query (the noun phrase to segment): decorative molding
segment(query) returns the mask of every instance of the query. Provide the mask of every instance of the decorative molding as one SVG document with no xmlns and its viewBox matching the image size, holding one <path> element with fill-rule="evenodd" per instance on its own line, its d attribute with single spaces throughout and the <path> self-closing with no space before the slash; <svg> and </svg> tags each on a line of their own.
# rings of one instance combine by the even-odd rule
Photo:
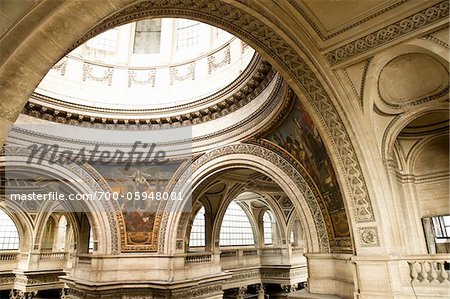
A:
<svg viewBox="0 0 450 299">
<path fill-rule="evenodd" d="M 113 68 L 105 68 L 101 67 L 104 69 L 104 73 L 100 76 L 93 74 L 93 66 L 87 63 L 83 63 L 83 70 L 82 81 L 86 81 L 88 79 L 99 82 L 107 82 L 108 86 L 111 86 L 112 82 L 112 78 L 114 70 Z M 98 66 L 95 67 L 98 68 Z"/>
<path fill-rule="evenodd" d="M 171 67 L 169 68 L 170 72 L 170 86 L 171 84 L 172 86 L 175 81 L 183 81 L 188 79 L 195 80 L 195 62 L 191 62 L 187 67 L 184 74 L 183 75 L 179 75 L 180 67 Z"/>
<path fill-rule="evenodd" d="M 362 53 L 369 51 L 400 37 L 401 36 L 419 29 L 441 20 L 447 17 L 449 13 L 449 5 L 448 1 L 443 1 L 439 3 L 394 23 L 383 28 L 326 53 L 325 56 L 329 63 L 333 66 L 356 56 Z"/>
<path fill-rule="evenodd" d="M 64 76 L 65 74 L 66 69 L 67 65 L 67 57 L 64 57 L 51 68 L 51 69 L 56 71 L 60 73 L 61 76 Z"/>
<path fill-rule="evenodd" d="M 389 6 L 376 12 L 376 13 L 370 15 L 347 26 L 335 32 L 328 34 L 323 33 L 319 28 L 316 23 L 312 20 L 305 10 L 301 5 L 299 0 L 288 0 L 291 5 L 297 10 L 313 29 L 322 40 L 325 41 L 343 33 L 355 27 L 365 23 L 370 20 L 387 12 L 409 1 L 410 0 L 400 0 Z"/>
<path fill-rule="evenodd" d="M 216 53 L 213 55 L 208 56 L 207 60 L 208 62 L 208 74 L 210 74 L 215 70 L 227 64 L 230 64 L 231 60 L 230 50 L 230 46 L 229 45 L 224 49 L 222 60 L 218 62 L 215 61 L 217 53 Z"/>
<path fill-rule="evenodd" d="M 354 94 L 357 99 L 361 109 L 363 109 L 364 94 L 366 77 L 367 77 L 367 72 L 370 64 L 373 58 L 374 57 L 370 57 L 370 58 L 365 60 L 364 67 L 361 79 L 361 84 L 358 92 L 346 69 L 343 69 L 342 71 L 348 84 L 349 84 Z"/>
<path fill-rule="evenodd" d="M 358 230 L 359 243 L 364 247 L 376 247 L 380 246 L 380 242 L 378 234 L 377 227 L 373 226 L 369 226 L 371 227 L 359 227 Z"/>
<path fill-rule="evenodd" d="M 167 126 L 174 127 L 195 125 L 222 117 L 238 110 L 249 103 L 264 91 L 277 74 L 268 62 L 257 58 L 238 80 L 226 88 L 212 95 L 201 100 L 201 103 L 211 102 L 209 106 L 201 106 L 202 109 L 196 109 L 192 105 L 172 107 L 176 111 L 173 115 L 162 118 L 151 117 L 152 113 L 161 112 L 150 109 L 122 111 L 124 110 L 89 107 L 81 105 L 72 104 L 36 93 L 32 94 L 31 99 L 25 106 L 22 113 L 34 117 L 65 124 L 108 129 L 116 129 L 124 125 L 135 130 L 142 130 L 157 129 Z M 112 118 L 103 114 L 109 114 L 113 113 L 122 116 L 126 116 L 134 113 L 133 118 Z M 133 82 L 140 84 L 145 82 L 128 78 Z M 137 119 L 135 114 L 143 115 Z M 183 109 L 190 112 L 183 113 Z M 54 109 L 55 105 L 59 107 Z"/>
<path fill-rule="evenodd" d="M 421 37 L 421 39 L 428 40 L 446 49 L 450 49 L 450 45 L 445 42 L 437 38 L 432 36 L 432 34 L 428 34 L 428 35 Z"/>
<path fill-rule="evenodd" d="M 151 85 L 151 87 L 155 87 L 156 71 L 154 70 L 143 71 L 135 70 L 128 70 L 128 87 L 130 87 L 133 85 Z M 146 79 L 138 79 L 138 74 L 140 74 L 141 73 L 147 73 Z"/>
</svg>

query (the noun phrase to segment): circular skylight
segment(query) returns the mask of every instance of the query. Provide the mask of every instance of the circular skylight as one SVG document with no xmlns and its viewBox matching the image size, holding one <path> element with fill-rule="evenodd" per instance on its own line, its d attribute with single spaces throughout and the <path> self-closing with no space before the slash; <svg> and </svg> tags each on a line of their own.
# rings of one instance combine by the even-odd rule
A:
<svg viewBox="0 0 450 299">
<path fill-rule="evenodd" d="M 163 18 L 142 20 L 111 29 L 91 39 L 64 57 L 49 71 L 36 90 L 37 94 L 78 106 L 85 106 L 103 109 L 133 110 L 148 109 L 168 109 L 187 105 L 198 102 L 222 90 L 238 78 L 254 59 L 255 51 L 243 42 L 225 31 L 200 22 L 185 19 Z"/>
</svg>

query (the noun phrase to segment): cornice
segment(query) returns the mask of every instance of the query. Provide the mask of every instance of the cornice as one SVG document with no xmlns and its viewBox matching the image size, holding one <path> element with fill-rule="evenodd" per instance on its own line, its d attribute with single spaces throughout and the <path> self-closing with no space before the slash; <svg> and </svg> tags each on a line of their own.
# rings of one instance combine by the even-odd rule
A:
<svg viewBox="0 0 450 299">
<path fill-rule="evenodd" d="M 350 59 L 356 56 L 374 49 L 400 37 L 428 26 L 444 19 L 448 17 L 449 11 L 449 5 L 448 1 L 444 1 L 422 10 L 392 24 L 390 24 L 379 30 L 373 32 L 328 52 L 324 54 L 328 62 L 333 66 Z"/>
<path fill-rule="evenodd" d="M 317 21 L 315 21 L 310 17 L 305 8 L 301 5 L 299 0 L 288 0 L 289 2 L 300 14 L 308 23 L 311 27 L 321 39 L 323 42 L 337 36 L 355 27 L 363 24 L 391 10 L 402 5 L 410 0 L 399 0 L 394 3 L 393 4 L 375 12 L 375 13 L 360 19 L 336 31 L 329 33 L 327 33 L 317 25 Z"/>
<path fill-rule="evenodd" d="M 268 62 L 260 59 L 259 55 L 256 55 L 248 68 L 234 82 L 215 94 L 190 104 L 175 106 L 168 109 L 156 109 L 126 110 L 99 108 L 73 104 L 34 92 L 21 113 L 49 121 L 73 125 L 80 125 L 87 127 L 114 129 L 121 125 L 133 126 L 139 125 L 140 129 L 156 129 L 162 127 L 174 127 L 194 125 L 217 119 L 236 111 L 249 103 L 263 92 L 275 76 L 276 72 Z M 163 112 L 168 116 L 160 116 Z M 98 124 L 105 125 L 104 128 Z"/>
</svg>

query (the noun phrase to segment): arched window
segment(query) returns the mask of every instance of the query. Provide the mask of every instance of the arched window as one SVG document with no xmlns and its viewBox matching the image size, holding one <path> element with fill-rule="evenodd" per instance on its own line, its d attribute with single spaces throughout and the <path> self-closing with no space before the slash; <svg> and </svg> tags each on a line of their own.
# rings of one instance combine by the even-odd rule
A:
<svg viewBox="0 0 450 299">
<path fill-rule="evenodd" d="M 136 21 L 136 25 L 133 52 L 137 54 L 156 54 L 160 53 L 161 31 L 161 19 L 151 19 L 147 20 Z"/>
<path fill-rule="evenodd" d="M 295 230 L 291 229 L 290 234 L 290 241 L 291 245 L 295 245 L 295 238 L 294 231 Z"/>
<path fill-rule="evenodd" d="M 9 216 L 4 212 L 0 209 L 0 250 L 19 250 L 19 234 L 16 226 Z"/>
<path fill-rule="evenodd" d="M 42 242 L 41 249 L 47 251 L 52 251 L 53 249 L 54 242 L 56 233 L 56 223 L 53 217 L 49 217 L 49 218 L 46 223 L 43 237 Z"/>
<path fill-rule="evenodd" d="M 57 232 L 57 238 L 55 244 L 55 251 L 64 251 L 65 249 L 66 242 L 67 228 L 67 220 L 65 216 L 63 214 L 60 218 L 58 225 Z"/>
<path fill-rule="evenodd" d="M 94 247 L 93 232 L 92 228 L 90 228 L 89 233 L 88 251 L 90 253 L 92 253 L 94 249 Z"/>
<path fill-rule="evenodd" d="M 186 19 L 179 19 L 177 23 L 177 51 L 183 50 L 197 46 L 199 42 L 199 27 L 200 23 L 199 22 Z"/>
<path fill-rule="evenodd" d="M 225 213 L 222 223 L 220 231 L 220 246 L 232 246 L 251 245 L 255 244 L 253 231 L 249 220 L 245 212 L 236 202 L 232 201 L 229 205 Z"/>
<path fill-rule="evenodd" d="M 264 239 L 264 243 L 265 245 L 269 245 L 273 243 L 272 235 L 273 231 L 273 222 L 271 214 L 267 211 L 266 211 L 263 216 L 263 227 Z"/>
<path fill-rule="evenodd" d="M 189 242 L 189 246 L 192 247 L 200 247 L 205 246 L 205 214 L 204 216 L 205 210 L 203 206 L 202 207 L 197 213 L 194 219 L 191 230 Z"/>
</svg>

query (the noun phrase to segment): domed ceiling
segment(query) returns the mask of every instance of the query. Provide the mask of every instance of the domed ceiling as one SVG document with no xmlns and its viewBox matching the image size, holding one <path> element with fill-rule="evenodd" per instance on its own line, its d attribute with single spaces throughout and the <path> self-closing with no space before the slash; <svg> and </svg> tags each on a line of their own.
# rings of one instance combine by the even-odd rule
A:
<svg viewBox="0 0 450 299">
<path fill-rule="evenodd" d="M 53 67 L 37 88 L 36 93 L 72 104 L 103 109 L 128 110 L 159 109 L 176 107 L 197 102 L 219 91 L 237 79 L 247 67 L 251 64 L 255 51 L 227 32 L 200 22 L 183 19 L 165 19 L 142 20 L 111 29 L 91 39 L 71 52 Z"/>
</svg>

